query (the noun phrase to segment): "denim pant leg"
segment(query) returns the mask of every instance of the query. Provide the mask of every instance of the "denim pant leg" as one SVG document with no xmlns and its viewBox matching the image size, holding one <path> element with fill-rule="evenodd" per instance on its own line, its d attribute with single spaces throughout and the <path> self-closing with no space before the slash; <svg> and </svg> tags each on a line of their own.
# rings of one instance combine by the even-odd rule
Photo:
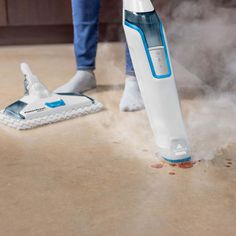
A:
<svg viewBox="0 0 236 236">
<path fill-rule="evenodd" d="M 132 62 L 129 51 L 127 44 L 126 42 L 126 75 L 136 76 L 135 75 L 135 73 Z"/>
<path fill-rule="evenodd" d="M 100 4 L 100 0 L 72 0 L 72 12 L 73 18 L 74 40 L 74 47 L 76 59 L 77 67 L 80 70 L 95 69 L 95 64 L 97 47 L 99 31 L 98 29 L 99 17 Z"/>
</svg>

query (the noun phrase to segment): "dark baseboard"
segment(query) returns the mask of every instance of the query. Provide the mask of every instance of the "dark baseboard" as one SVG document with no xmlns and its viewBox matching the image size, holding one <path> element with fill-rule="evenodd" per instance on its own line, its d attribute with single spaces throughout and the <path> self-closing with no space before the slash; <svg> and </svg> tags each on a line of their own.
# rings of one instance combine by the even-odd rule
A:
<svg viewBox="0 0 236 236">
<path fill-rule="evenodd" d="M 73 29 L 72 25 L 48 25 L 46 26 L 12 26 L 0 27 L 0 45 L 18 45 L 39 44 L 48 44 L 69 43 L 73 43 Z M 123 35 L 123 31 L 121 23 L 114 23 L 110 24 L 102 23 L 100 26 L 100 41 L 118 41 L 123 40 L 124 36 Z"/>
</svg>

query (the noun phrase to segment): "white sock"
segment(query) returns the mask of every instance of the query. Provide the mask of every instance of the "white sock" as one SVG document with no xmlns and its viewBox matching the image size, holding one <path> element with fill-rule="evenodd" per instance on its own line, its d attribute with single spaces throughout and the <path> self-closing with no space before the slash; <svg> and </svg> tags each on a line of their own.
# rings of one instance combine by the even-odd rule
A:
<svg viewBox="0 0 236 236">
<path fill-rule="evenodd" d="M 89 71 L 82 70 L 78 70 L 74 76 L 70 81 L 58 88 L 53 92 L 58 93 L 81 93 L 91 89 L 96 88 L 96 80 L 93 71 L 87 70 Z"/>
<path fill-rule="evenodd" d="M 144 106 L 140 91 L 136 78 L 136 77 L 127 75 L 126 78 L 125 82 L 125 86 L 124 90 L 120 103 L 120 110 L 123 111 L 135 111 L 139 110 L 144 109 Z"/>
</svg>

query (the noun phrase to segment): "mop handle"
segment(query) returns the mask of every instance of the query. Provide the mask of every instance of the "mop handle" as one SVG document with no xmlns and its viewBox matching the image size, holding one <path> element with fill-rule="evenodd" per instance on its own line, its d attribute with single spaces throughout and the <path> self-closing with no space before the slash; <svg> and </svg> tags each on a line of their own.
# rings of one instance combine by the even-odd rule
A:
<svg viewBox="0 0 236 236">
<path fill-rule="evenodd" d="M 33 94 L 37 94 L 37 96 L 41 98 L 46 97 L 47 97 L 51 94 L 50 93 L 47 89 L 39 80 L 36 75 L 33 74 L 28 64 L 26 63 L 21 63 L 20 68 L 21 66 L 21 70 L 24 75 L 25 79 L 27 82 L 26 84 L 27 90 L 30 90 L 30 93 Z M 34 88 L 34 91 L 31 89 Z"/>
<path fill-rule="evenodd" d="M 28 64 L 24 63 L 21 63 L 20 67 L 21 65 L 21 70 L 24 75 L 28 76 L 32 76 L 33 74 Z"/>
<path fill-rule="evenodd" d="M 26 63 L 21 63 L 21 70 L 25 77 L 25 80 L 26 78 L 29 82 L 33 83 L 37 83 L 38 82 L 39 84 L 39 81 L 37 77 L 37 76 L 34 75 L 31 70 L 28 64 Z"/>
</svg>

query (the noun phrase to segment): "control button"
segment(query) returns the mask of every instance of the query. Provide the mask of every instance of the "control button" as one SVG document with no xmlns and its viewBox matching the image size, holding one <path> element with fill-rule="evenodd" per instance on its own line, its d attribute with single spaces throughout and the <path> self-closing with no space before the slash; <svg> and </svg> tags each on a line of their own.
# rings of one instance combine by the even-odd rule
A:
<svg viewBox="0 0 236 236">
<path fill-rule="evenodd" d="M 168 74 L 168 68 L 167 61 L 164 48 L 163 46 L 159 46 L 161 47 L 149 48 L 150 55 L 152 59 L 153 64 L 155 71 L 158 76 L 162 76 Z"/>
</svg>

